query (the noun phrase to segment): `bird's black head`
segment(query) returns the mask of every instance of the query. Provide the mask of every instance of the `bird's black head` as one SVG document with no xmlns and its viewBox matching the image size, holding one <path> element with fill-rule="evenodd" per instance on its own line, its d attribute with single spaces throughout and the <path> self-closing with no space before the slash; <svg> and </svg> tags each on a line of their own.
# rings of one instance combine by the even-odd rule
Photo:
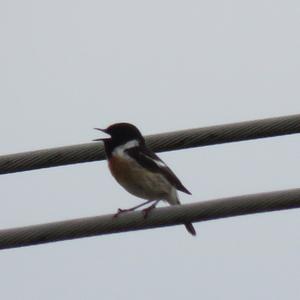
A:
<svg viewBox="0 0 300 300">
<path fill-rule="evenodd" d="M 103 131 L 108 134 L 109 134 L 116 144 L 120 145 L 132 140 L 143 141 L 144 139 L 141 133 L 138 129 L 138 128 L 133 125 L 129 123 L 118 123 L 111 125 Z"/>
<path fill-rule="evenodd" d="M 141 133 L 136 126 L 133 125 L 129 123 L 117 123 L 111 125 L 105 129 L 96 128 L 94 129 L 99 130 L 111 136 L 111 138 L 105 138 L 94 140 L 97 141 L 103 141 L 105 145 L 105 149 L 107 154 L 108 154 L 108 157 L 112 151 L 113 151 L 115 147 L 122 145 L 130 141 L 135 140 L 139 142 L 141 144 L 145 143 L 145 141 Z"/>
</svg>

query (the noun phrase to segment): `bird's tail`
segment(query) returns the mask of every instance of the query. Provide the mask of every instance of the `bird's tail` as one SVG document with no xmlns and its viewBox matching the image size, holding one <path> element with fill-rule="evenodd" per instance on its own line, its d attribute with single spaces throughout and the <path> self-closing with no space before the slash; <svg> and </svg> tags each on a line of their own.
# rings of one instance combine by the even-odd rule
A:
<svg viewBox="0 0 300 300">
<path fill-rule="evenodd" d="M 192 223 L 186 223 L 184 224 L 187 230 L 191 235 L 196 236 L 196 231 Z"/>
<path fill-rule="evenodd" d="M 172 195 L 172 198 L 168 200 L 169 204 L 174 205 L 179 205 L 181 204 L 178 197 L 177 192 L 175 189 Z M 184 223 L 185 226 L 187 231 L 191 234 L 191 235 L 196 236 L 196 231 L 192 223 Z"/>
</svg>

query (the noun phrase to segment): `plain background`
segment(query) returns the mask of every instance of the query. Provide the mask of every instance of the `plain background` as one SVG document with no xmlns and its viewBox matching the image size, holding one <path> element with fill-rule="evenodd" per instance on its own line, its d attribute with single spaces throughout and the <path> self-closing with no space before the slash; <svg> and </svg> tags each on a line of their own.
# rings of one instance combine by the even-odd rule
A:
<svg viewBox="0 0 300 300">
<path fill-rule="evenodd" d="M 299 113 L 300 109 L 300 6 L 299 1 L 256 0 L 208 1 L 42 1 L 0 0 L 0 124 L 0 154 L 5 154 L 88 142 L 100 135 L 91 128 L 104 127 L 117 121 L 128 121 L 135 124 L 146 134 Z M 195 299 L 299 299 L 300 285 L 300 215 L 299 210 L 288 211 L 232 218 L 196 224 L 197 238 L 190 237 L 182 226 L 97 237 L 4 251 L 0 253 L 0 289 L 2 299 L 31 299 Z M 164 153 L 160 155 L 194 195 L 181 195 L 182 202 L 187 203 L 229 196 L 299 187 L 300 136 L 290 136 Z M 137 204 L 140 200 L 128 194 L 117 185 L 109 173 L 105 162 L 92 163 L 0 176 L 0 227 L 5 228 L 109 213 Z"/>
</svg>

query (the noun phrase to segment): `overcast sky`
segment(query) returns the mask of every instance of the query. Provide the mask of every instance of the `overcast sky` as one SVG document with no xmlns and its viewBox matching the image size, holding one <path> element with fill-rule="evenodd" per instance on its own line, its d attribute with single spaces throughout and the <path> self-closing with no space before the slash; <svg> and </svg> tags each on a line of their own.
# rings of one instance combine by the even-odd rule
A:
<svg viewBox="0 0 300 300">
<path fill-rule="evenodd" d="M 300 109 L 300 2 L 295 0 L 169 1 L 42 1 L 0 0 L 0 7 L 0 137 L 0 153 L 5 154 L 88 142 L 99 136 L 92 127 L 104 127 L 117 121 L 128 121 L 135 124 L 146 134 L 299 113 Z M 232 218 L 195 224 L 198 236 L 192 238 L 182 226 L 110 235 L 9 250 L 0 252 L 0 282 L 1 298 L 18 300 L 89 299 L 204 299 L 208 300 L 223 299 L 299 299 L 300 289 L 300 210 L 291 210 L 272 213 Z M 300 187 L 300 135 L 236 143 L 159 154 L 194 195 L 180 195 L 183 204 L 222 197 Z M 1 176 L 0 228 L 6 228 L 110 213 L 140 203 L 139 199 L 132 196 L 119 187 L 109 173 L 104 161 Z"/>
</svg>

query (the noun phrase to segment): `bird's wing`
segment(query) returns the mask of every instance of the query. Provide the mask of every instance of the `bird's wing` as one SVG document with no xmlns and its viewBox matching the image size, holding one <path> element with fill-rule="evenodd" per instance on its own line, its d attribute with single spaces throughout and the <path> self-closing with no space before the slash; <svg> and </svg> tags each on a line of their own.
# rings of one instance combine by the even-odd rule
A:
<svg viewBox="0 0 300 300">
<path fill-rule="evenodd" d="M 146 147 L 144 146 L 139 146 L 141 147 L 136 147 L 126 150 L 126 153 L 133 158 L 138 161 L 138 163 L 142 166 L 155 173 L 162 173 L 171 184 L 177 189 L 188 194 L 191 194 L 184 186 L 181 182 L 169 167 L 152 151 Z"/>
</svg>

